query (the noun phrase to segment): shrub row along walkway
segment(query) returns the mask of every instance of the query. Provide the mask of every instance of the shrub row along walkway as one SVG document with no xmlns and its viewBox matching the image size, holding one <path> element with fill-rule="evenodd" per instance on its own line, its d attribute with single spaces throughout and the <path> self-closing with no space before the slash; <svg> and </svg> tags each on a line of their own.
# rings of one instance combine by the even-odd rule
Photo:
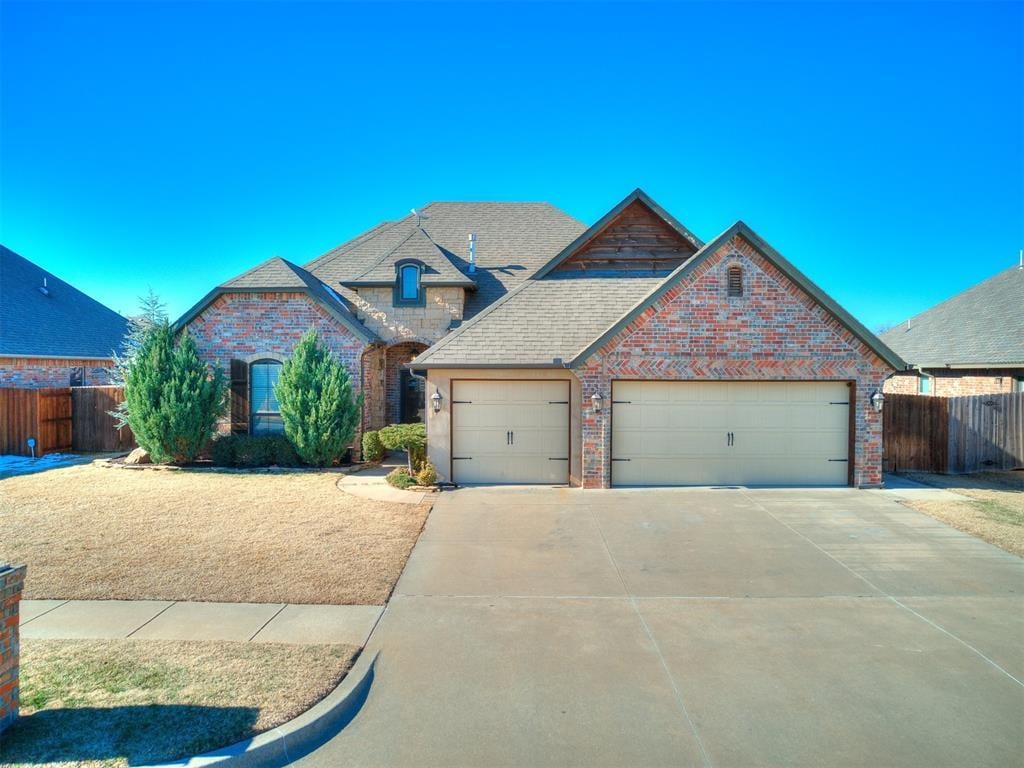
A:
<svg viewBox="0 0 1024 768">
<path fill-rule="evenodd" d="M 148 639 L 152 640 L 241 641 L 294 644 L 343 644 L 362 646 L 379 618 L 384 606 L 346 605 L 321 605 L 105 600 L 23 600 L 21 604 L 21 635 L 23 639 Z"/>
</svg>

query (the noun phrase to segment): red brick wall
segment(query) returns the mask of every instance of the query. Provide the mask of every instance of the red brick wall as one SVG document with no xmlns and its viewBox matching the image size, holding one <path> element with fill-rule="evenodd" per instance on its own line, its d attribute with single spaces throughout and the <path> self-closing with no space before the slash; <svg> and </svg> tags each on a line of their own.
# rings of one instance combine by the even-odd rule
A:
<svg viewBox="0 0 1024 768">
<path fill-rule="evenodd" d="M 943 397 L 953 397 L 1014 392 L 1014 376 L 1024 376 L 1024 370 L 948 370 L 926 370 L 933 378 L 931 395 Z M 885 382 L 884 392 L 896 394 L 919 394 L 918 384 L 919 378 L 917 374 L 895 374 Z"/>
<path fill-rule="evenodd" d="M 287 358 L 302 335 L 312 328 L 316 329 L 319 336 L 348 368 L 356 390 L 360 389 L 362 378 L 361 365 L 365 342 L 336 320 L 321 306 L 303 293 L 234 293 L 220 296 L 188 324 L 188 330 L 194 339 L 201 355 L 210 365 L 219 365 L 228 375 L 232 359 L 254 360 L 263 355 Z"/>
<path fill-rule="evenodd" d="M 84 368 L 85 377 L 84 384 L 91 386 L 110 384 L 108 370 L 113 364 L 113 360 L 73 360 L 0 357 L 0 387 L 31 388 L 58 387 L 70 386 L 71 368 L 80 367 Z"/>
<path fill-rule="evenodd" d="M 578 373 L 582 383 L 583 479 L 584 487 L 608 487 L 610 480 L 610 408 L 595 414 L 590 406 L 590 395 L 599 391 L 610 403 L 610 383 L 612 379 L 817 380 L 855 380 L 854 482 L 858 485 L 879 485 L 882 480 L 882 416 L 871 408 L 867 397 L 880 388 L 892 369 L 738 236 L 704 261 L 698 269 L 677 284 L 593 356 Z M 726 294 L 726 269 L 735 263 L 744 269 L 744 297 L 730 299 Z"/>
<path fill-rule="evenodd" d="M 25 574 L 25 566 L 10 566 L 0 565 L 0 733 L 17 718 L 19 706 L 19 606 Z"/>
</svg>

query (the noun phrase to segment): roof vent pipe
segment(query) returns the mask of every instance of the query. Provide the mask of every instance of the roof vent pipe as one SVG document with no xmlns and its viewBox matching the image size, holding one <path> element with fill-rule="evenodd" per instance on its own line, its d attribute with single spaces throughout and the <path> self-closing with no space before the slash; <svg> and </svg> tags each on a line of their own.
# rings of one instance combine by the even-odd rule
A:
<svg viewBox="0 0 1024 768">
<path fill-rule="evenodd" d="M 49 296 L 50 292 L 48 288 L 48 279 L 45 277 L 43 277 L 43 285 L 38 287 L 39 292 L 45 296 Z"/>
<path fill-rule="evenodd" d="M 475 257 L 475 253 L 476 237 L 475 233 L 469 233 L 468 237 L 469 247 L 469 261 L 468 272 L 472 274 L 476 272 Z"/>
</svg>

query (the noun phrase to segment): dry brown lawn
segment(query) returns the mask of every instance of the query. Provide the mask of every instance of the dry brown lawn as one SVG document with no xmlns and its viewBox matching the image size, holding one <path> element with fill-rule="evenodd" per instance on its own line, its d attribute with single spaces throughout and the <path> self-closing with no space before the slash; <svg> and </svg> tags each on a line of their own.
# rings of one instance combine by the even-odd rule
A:
<svg viewBox="0 0 1024 768">
<path fill-rule="evenodd" d="M 89 768 L 116 767 L 170 760 L 222 747 L 278 725 L 300 714 L 335 687 L 350 667 L 359 649 L 344 645 L 282 645 L 261 643 L 61 640 L 25 640 L 22 645 L 21 670 L 22 717 L 0 740 L 0 764 L 38 768 L 42 765 Z"/>
<path fill-rule="evenodd" d="M 90 464 L 0 480 L 0 562 L 28 563 L 25 598 L 94 599 L 141 599 L 340 604 L 382 604 L 387 600 L 425 521 L 430 504 L 402 505 L 356 499 L 336 489 L 337 473 L 244 474 L 197 471 L 125 470 Z"/>
<path fill-rule="evenodd" d="M 976 536 L 1011 553 L 1024 556 L 1024 471 L 1009 472 L 986 472 L 970 475 L 945 475 L 926 473 L 904 473 L 909 479 L 936 487 L 952 491 L 967 497 L 964 501 L 904 501 L 907 505 L 932 516 L 958 529 Z"/>
</svg>

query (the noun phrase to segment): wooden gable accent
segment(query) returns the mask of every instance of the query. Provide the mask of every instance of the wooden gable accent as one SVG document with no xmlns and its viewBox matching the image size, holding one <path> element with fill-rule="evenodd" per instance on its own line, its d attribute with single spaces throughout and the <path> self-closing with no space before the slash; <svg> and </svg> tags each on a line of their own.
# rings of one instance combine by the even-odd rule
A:
<svg viewBox="0 0 1024 768">
<path fill-rule="evenodd" d="M 586 244 L 554 269 L 557 271 L 604 270 L 673 270 L 697 251 L 696 246 L 681 235 L 641 201 L 635 200 L 625 208 Z"/>
</svg>

